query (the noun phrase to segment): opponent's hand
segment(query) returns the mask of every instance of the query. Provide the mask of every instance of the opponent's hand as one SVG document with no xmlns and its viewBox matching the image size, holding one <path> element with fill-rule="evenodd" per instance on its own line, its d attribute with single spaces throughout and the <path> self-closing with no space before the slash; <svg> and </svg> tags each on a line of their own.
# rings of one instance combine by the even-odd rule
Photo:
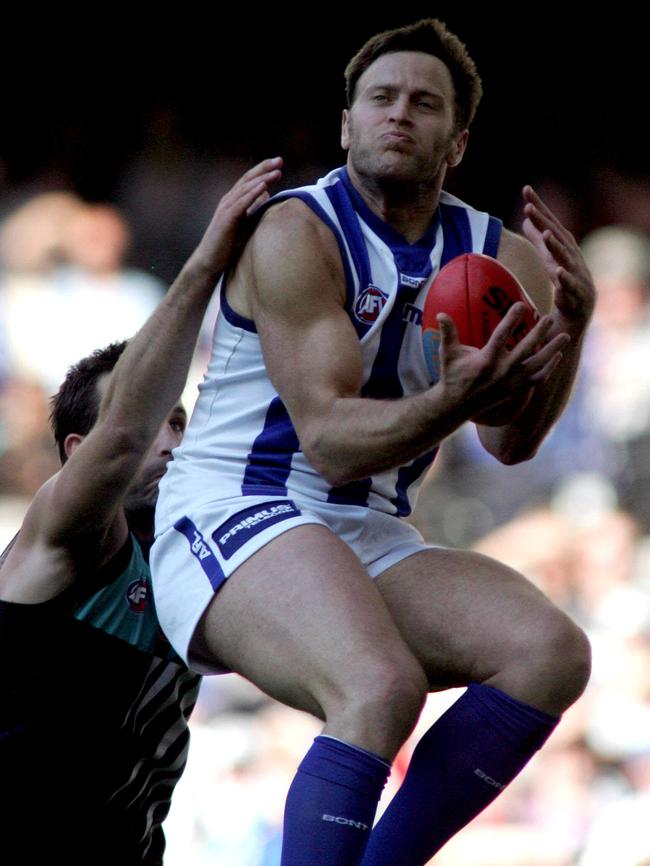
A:
<svg viewBox="0 0 650 866">
<path fill-rule="evenodd" d="M 593 312 L 596 296 L 594 284 L 579 247 L 573 235 L 562 224 L 557 217 L 529 185 L 523 188 L 524 214 L 523 232 L 536 248 L 541 257 L 548 275 L 555 288 L 554 301 L 556 312 L 560 317 L 560 327 L 568 326 L 570 330 L 584 330 Z"/>
<path fill-rule="evenodd" d="M 204 235 L 188 262 L 188 267 L 197 268 L 208 271 L 215 281 L 223 271 L 235 249 L 246 217 L 254 212 L 270 195 L 268 187 L 281 177 L 282 157 L 276 157 L 261 162 L 246 172 L 222 198 Z"/>
<path fill-rule="evenodd" d="M 570 336 L 564 332 L 548 338 L 554 323 L 552 315 L 542 317 L 532 330 L 511 351 L 507 347 L 508 339 L 523 317 L 524 304 L 518 303 L 513 305 L 504 318 L 495 329 L 486 345 L 480 350 L 460 343 L 455 325 L 451 317 L 443 313 L 437 316 L 441 331 L 440 356 L 440 384 L 452 406 L 460 406 L 469 418 L 508 401 L 524 400 L 531 388 L 548 380 L 560 362 L 563 348 L 569 343 Z"/>
</svg>

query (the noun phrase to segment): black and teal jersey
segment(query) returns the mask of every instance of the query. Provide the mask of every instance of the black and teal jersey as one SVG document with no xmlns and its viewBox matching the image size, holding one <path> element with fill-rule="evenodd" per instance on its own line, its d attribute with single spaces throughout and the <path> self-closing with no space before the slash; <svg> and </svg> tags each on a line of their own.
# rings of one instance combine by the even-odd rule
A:
<svg viewBox="0 0 650 866">
<path fill-rule="evenodd" d="M 164 847 L 162 823 L 168 812 L 173 790 L 185 766 L 189 738 L 188 719 L 198 694 L 199 679 L 178 659 L 160 631 L 154 606 L 149 568 L 138 542 L 132 537 L 116 558 L 91 579 L 83 579 L 52 600 L 34 605 L 0 601 L 0 836 L 5 851 L 17 851 L 15 863 L 50 862 L 109 864 L 161 864 Z"/>
</svg>

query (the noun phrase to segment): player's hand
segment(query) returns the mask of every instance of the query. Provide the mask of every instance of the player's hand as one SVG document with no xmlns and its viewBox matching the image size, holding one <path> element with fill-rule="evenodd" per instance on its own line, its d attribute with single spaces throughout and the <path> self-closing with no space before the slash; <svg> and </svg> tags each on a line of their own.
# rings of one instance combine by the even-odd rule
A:
<svg viewBox="0 0 650 866">
<path fill-rule="evenodd" d="M 270 197 L 269 186 L 281 177 L 282 157 L 276 157 L 261 162 L 246 172 L 220 200 L 213 217 L 202 239 L 188 262 L 188 267 L 197 268 L 208 271 L 216 280 L 225 268 L 236 247 L 245 219 Z"/>
<path fill-rule="evenodd" d="M 523 318 L 524 304 L 518 303 L 512 306 L 481 350 L 460 344 L 454 321 L 446 314 L 438 314 L 441 336 L 439 353 L 441 370 L 439 382 L 451 404 L 462 408 L 469 418 L 508 401 L 524 400 L 531 388 L 548 380 L 560 362 L 563 349 L 571 339 L 566 332 L 548 338 L 555 321 L 552 316 L 544 316 L 512 350 L 507 348 L 509 337 Z"/>
<path fill-rule="evenodd" d="M 523 188 L 524 214 L 523 232 L 536 248 L 542 259 L 547 273 L 555 288 L 554 304 L 560 319 L 559 326 L 582 331 L 589 322 L 595 305 L 596 293 L 592 278 L 574 236 L 564 227 L 557 217 L 529 185 Z"/>
</svg>

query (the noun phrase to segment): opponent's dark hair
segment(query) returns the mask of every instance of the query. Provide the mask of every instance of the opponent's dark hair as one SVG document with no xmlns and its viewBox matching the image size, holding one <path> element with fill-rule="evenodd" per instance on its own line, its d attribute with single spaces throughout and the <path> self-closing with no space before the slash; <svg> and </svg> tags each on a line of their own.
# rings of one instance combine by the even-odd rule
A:
<svg viewBox="0 0 650 866">
<path fill-rule="evenodd" d="M 62 464 L 66 462 L 65 439 L 71 433 L 82 435 L 88 434 L 96 422 L 99 410 L 100 400 L 96 382 L 101 375 L 112 371 L 127 344 L 127 340 L 113 343 L 103 349 L 99 349 L 69 368 L 66 376 L 57 393 L 50 399 L 50 423 L 57 445 Z"/>
<path fill-rule="evenodd" d="M 430 54 L 440 59 L 448 68 L 454 85 L 455 93 L 456 125 L 459 131 L 468 127 L 473 119 L 482 95 L 482 84 L 474 62 L 469 55 L 465 46 L 440 20 L 431 18 L 421 20 L 413 24 L 379 33 L 369 39 L 349 62 L 345 70 L 346 93 L 348 109 L 353 105 L 357 81 L 365 70 L 379 57 L 385 54 L 403 51 L 415 51 Z"/>
</svg>

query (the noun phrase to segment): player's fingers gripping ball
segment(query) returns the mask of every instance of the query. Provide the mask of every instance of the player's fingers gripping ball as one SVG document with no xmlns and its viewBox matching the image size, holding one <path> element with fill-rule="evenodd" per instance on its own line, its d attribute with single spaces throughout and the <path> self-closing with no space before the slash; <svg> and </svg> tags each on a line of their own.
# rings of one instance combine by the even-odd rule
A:
<svg viewBox="0 0 650 866">
<path fill-rule="evenodd" d="M 494 258 L 479 253 L 467 253 L 453 259 L 442 268 L 431 284 L 425 300 L 422 318 L 422 329 L 424 353 L 432 384 L 439 380 L 440 366 L 439 362 L 440 328 L 437 318 L 438 313 L 447 313 L 454 320 L 460 343 L 481 349 L 486 344 L 494 330 L 515 302 L 523 302 L 525 307 L 523 318 L 513 331 L 506 345 L 511 349 L 532 329 L 540 317 L 536 307 L 515 276 L 504 266 Z"/>
</svg>

